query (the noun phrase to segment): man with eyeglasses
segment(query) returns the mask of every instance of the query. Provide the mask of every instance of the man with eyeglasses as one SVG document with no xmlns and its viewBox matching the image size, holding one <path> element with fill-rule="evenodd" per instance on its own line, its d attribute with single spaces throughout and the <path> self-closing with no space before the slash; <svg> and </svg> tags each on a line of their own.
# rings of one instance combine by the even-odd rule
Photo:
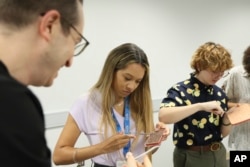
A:
<svg viewBox="0 0 250 167">
<path fill-rule="evenodd" d="M 10 167 L 20 166 L 25 167 L 51 167 L 51 153 L 46 143 L 43 111 L 40 102 L 28 87 L 29 85 L 38 86 L 51 86 L 58 73 L 59 69 L 64 66 L 71 67 L 73 57 L 82 53 L 89 43 L 81 34 L 84 25 L 83 20 L 83 0 L 45 0 L 41 1 L 27 0 L 10 0 L 6 1 L 0 1 L 0 135 L 1 133 L 0 142 L 1 142 L 0 157 L 1 166 Z"/>
</svg>

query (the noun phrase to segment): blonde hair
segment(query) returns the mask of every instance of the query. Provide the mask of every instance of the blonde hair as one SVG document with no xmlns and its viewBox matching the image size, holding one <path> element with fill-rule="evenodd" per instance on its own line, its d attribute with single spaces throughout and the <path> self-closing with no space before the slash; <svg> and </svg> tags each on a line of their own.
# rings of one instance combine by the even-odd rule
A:
<svg viewBox="0 0 250 167">
<path fill-rule="evenodd" d="M 195 70 L 196 74 L 197 73 L 202 70 L 209 69 L 215 72 L 223 72 L 233 67 L 233 64 L 230 53 L 222 46 L 220 44 L 216 44 L 212 42 L 207 42 L 199 47 L 195 52 L 192 57 L 191 64 L 191 68 Z"/>
<path fill-rule="evenodd" d="M 149 77 L 149 63 L 146 55 L 143 50 L 136 45 L 131 43 L 125 43 L 113 49 L 109 54 L 106 60 L 98 81 L 92 88 L 92 95 L 96 91 L 100 92 L 101 96 L 101 107 L 103 114 L 100 128 L 104 128 L 106 135 L 108 127 L 111 127 L 113 133 L 116 133 L 116 127 L 111 113 L 111 109 L 115 102 L 115 98 L 113 90 L 112 85 L 115 73 L 119 70 L 126 68 L 129 64 L 133 63 L 137 63 L 141 65 L 145 68 L 145 74 L 138 87 L 131 93 L 130 98 L 130 109 L 133 120 L 135 120 L 136 128 L 137 132 L 143 131 L 147 133 L 151 132 L 154 128 L 153 119 L 153 111 L 151 95 Z"/>
</svg>

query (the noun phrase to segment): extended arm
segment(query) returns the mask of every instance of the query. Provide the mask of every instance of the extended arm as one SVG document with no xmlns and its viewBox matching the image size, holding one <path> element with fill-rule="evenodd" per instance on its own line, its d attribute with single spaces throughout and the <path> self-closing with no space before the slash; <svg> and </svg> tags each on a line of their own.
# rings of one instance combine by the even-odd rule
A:
<svg viewBox="0 0 250 167">
<path fill-rule="evenodd" d="M 135 137 L 131 135 L 125 135 L 122 133 L 118 133 L 103 141 L 97 144 L 83 147 L 79 148 L 74 148 L 76 142 L 81 133 L 75 121 L 71 115 L 69 114 L 67 121 L 59 138 L 54 150 L 53 156 L 53 160 L 56 165 L 61 165 L 70 164 L 83 161 L 99 155 L 101 154 L 105 154 L 107 153 L 116 151 L 124 147 L 128 142 L 131 138 Z"/>
<path fill-rule="evenodd" d="M 169 107 L 162 107 L 159 112 L 159 120 L 162 122 L 169 124 L 175 123 L 195 113 L 199 111 L 204 111 L 211 112 L 217 115 L 223 115 L 224 113 L 223 109 L 221 108 L 219 103 L 215 101 L 211 101 L 209 102 L 197 103 L 190 105 L 185 106 Z"/>
</svg>

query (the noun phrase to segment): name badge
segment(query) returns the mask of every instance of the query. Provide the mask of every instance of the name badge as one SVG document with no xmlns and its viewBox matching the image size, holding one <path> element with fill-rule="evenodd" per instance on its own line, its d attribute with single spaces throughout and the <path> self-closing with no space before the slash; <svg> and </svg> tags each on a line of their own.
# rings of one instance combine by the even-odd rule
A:
<svg viewBox="0 0 250 167">
<path fill-rule="evenodd" d="M 116 167 L 127 167 L 127 165 L 126 161 L 117 161 L 116 163 Z"/>
</svg>

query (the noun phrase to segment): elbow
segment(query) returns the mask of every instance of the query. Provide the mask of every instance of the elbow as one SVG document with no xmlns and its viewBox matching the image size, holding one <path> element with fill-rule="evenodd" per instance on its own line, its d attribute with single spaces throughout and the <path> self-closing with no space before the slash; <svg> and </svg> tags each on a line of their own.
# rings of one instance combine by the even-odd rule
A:
<svg viewBox="0 0 250 167">
<path fill-rule="evenodd" d="M 166 118 L 159 115 L 158 119 L 160 123 L 161 122 L 165 124 L 172 124 L 172 122 L 167 119 Z"/>
<path fill-rule="evenodd" d="M 161 113 L 159 112 L 158 116 L 158 120 L 161 122 L 165 123 L 165 122 Z"/>
<path fill-rule="evenodd" d="M 52 156 L 52 160 L 55 165 L 64 165 L 64 163 L 62 163 L 61 159 L 61 155 L 60 157 L 57 153 L 54 152 Z"/>
<path fill-rule="evenodd" d="M 55 165 L 60 165 L 60 162 L 58 157 L 54 154 L 52 157 L 52 160 Z"/>
<path fill-rule="evenodd" d="M 158 115 L 158 119 L 159 121 L 164 123 L 167 124 L 172 124 L 176 122 L 178 122 L 173 118 L 175 118 L 171 113 L 169 110 L 169 108 L 164 107 L 166 108 L 161 108 L 159 111 Z"/>
<path fill-rule="evenodd" d="M 225 130 L 226 129 L 221 129 L 221 133 L 222 137 L 223 138 L 227 137 L 230 133 L 231 128 L 231 124 L 229 128 Z"/>
<path fill-rule="evenodd" d="M 223 131 L 221 135 L 222 137 L 223 138 L 224 138 L 228 136 L 230 134 L 228 133 L 223 133 Z"/>
<path fill-rule="evenodd" d="M 167 124 L 168 124 L 167 116 L 166 115 L 163 109 L 164 108 L 160 109 L 158 115 L 158 119 L 159 121 L 164 123 Z"/>
<path fill-rule="evenodd" d="M 75 163 L 74 156 L 73 158 L 74 154 L 72 155 L 70 154 L 73 152 L 69 151 L 69 153 L 67 150 L 60 148 L 56 148 L 53 153 L 52 158 L 52 162 L 56 165 L 69 165 Z"/>
</svg>

